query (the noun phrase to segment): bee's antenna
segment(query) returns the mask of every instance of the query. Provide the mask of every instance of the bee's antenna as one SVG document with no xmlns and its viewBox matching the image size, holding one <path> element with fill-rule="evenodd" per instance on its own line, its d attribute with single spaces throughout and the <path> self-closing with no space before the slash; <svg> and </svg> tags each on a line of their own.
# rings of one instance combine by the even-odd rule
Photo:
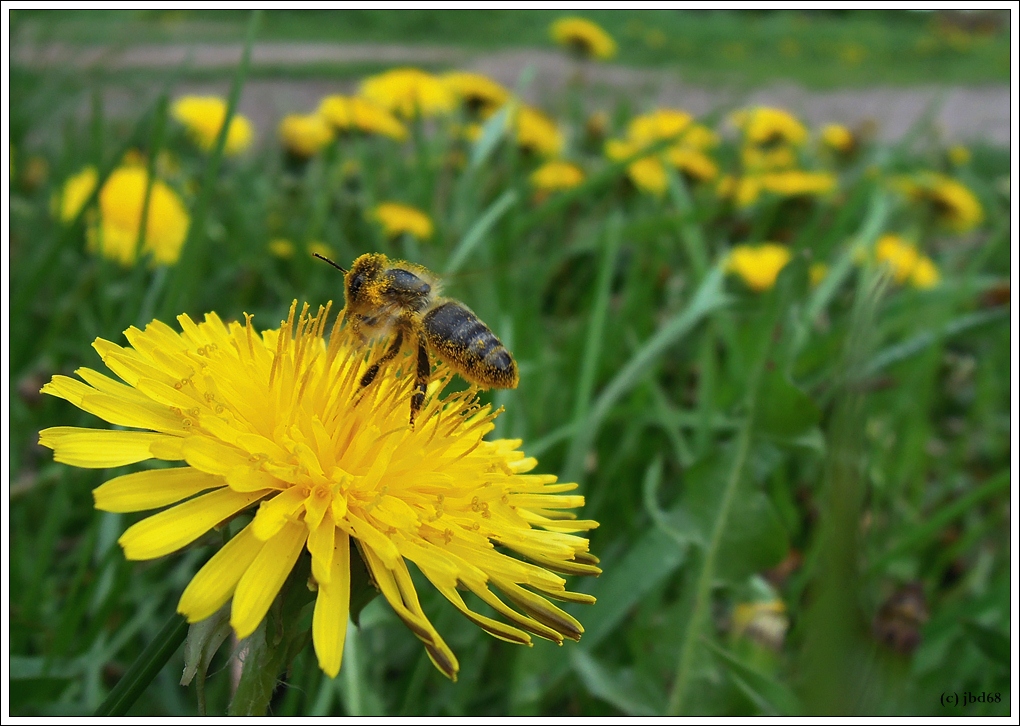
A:
<svg viewBox="0 0 1020 726">
<path fill-rule="evenodd" d="M 348 270 L 347 270 L 332 260 L 317 253 L 312 252 L 313 256 L 322 260 L 326 262 L 343 273 L 347 275 Z"/>
</svg>

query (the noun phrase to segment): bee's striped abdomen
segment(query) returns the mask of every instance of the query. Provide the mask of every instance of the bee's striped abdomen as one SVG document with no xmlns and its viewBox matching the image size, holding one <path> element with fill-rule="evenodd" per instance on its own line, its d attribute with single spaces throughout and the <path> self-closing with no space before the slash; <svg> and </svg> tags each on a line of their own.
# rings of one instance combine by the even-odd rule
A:
<svg viewBox="0 0 1020 726">
<path fill-rule="evenodd" d="M 423 318 L 423 328 L 430 347 L 442 360 L 468 380 L 484 387 L 503 388 L 515 388 L 519 380 L 515 361 L 499 339 L 476 315 L 463 305 L 455 301 L 447 300 L 428 311 Z"/>
</svg>

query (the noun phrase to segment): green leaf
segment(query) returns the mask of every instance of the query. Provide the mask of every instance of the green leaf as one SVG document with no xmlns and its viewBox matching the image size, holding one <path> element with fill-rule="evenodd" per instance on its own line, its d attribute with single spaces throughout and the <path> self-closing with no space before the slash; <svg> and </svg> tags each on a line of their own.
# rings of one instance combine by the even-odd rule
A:
<svg viewBox="0 0 1020 726">
<path fill-rule="evenodd" d="M 963 625 L 972 642 L 991 660 L 1001 666 L 1008 668 L 1011 662 L 1010 645 L 1008 636 L 992 628 L 980 624 L 972 620 L 964 620 Z"/>
<path fill-rule="evenodd" d="M 310 641 L 311 624 L 307 606 L 315 599 L 308 587 L 310 572 L 310 556 L 306 554 L 299 558 L 264 619 L 255 632 L 239 644 L 240 659 L 243 665 L 237 689 L 228 708 L 228 714 L 234 716 L 265 716 L 281 674 L 288 669 L 296 656 Z"/>
<path fill-rule="evenodd" d="M 571 652 L 571 665 L 590 694 L 608 703 L 629 716 L 654 716 L 662 714 L 665 703 L 664 694 L 655 690 L 652 682 L 647 679 L 636 677 L 632 669 L 611 668 L 583 649 L 579 648 Z"/>
<path fill-rule="evenodd" d="M 781 683 L 745 663 L 738 657 L 706 637 L 703 642 L 724 666 L 737 687 L 767 716 L 794 716 L 800 714 L 800 704 L 794 693 Z"/>
<path fill-rule="evenodd" d="M 821 412 L 810 397 L 790 382 L 779 368 L 775 368 L 764 375 L 755 425 L 761 434 L 781 438 L 795 438 L 806 433 L 820 422 Z"/>
<path fill-rule="evenodd" d="M 597 602 L 584 610 L 585 633 L 582 638 L 582 647 L 593 649 L 607 636 L 615 632 L 617 627 L 633 607 L 679 567 L 685 559 L 685 549 L 680 547 L 671 537 L 655 527 L 648 531 L 632 545 L 623 559 L 604 567 L 604 574 L 592 584 L 589 592 L 597 598 Z"/>
<path fill-rule="evenodd" d="M 197 675 L 196 688 L 199 715 L 206 715 L 205 682 L 207 672 L 213 658 L 231 632 L 230 617 L 230 603 L 228 603 L 211 616 L 190 626 L 184 650 L 185 668 L 180 682 L 181 686 L 188 686 Z"/>
<path fill-rule="evenodd" d="M 209 664 L 221 645 L 230 633 L 230 608 L 229 603 L 206 619 L 190 625 L 185 643 L 184 654 L 185 666 L 180 685 L 188 686 L 196 675 L 204 675 Z"/>
<path fill-rule="evenodd" d="M 562 478 L 566 481 L 577 481 L 583 472 L 582 462 L 596 436 L 602 422 L 619 399 L 639 383 L 648 370 L 667 349 L 683 338 L 708 315 L 729 304 L 730 300 L 722 291 L 724 273 L 721 261 L 704 279 L 687 305 L 644 342 L 631 358 L 596 397 L 582 425 L 576 428 Z"/>
<path fill-rule="evenodd" d="M 769 498 L 745 478 L 737 484 L 736 495 L 731 502 L 726 527 L 719 539 L 715 578 L 733 582 L 740 582 L 749 575 L 775 565 L 788 553 L 789 545 L 786 531 Z M 669 520 L 672 526 L 703 548 L 710 543 L 720 508 L 725 479 L 730 466 L 729 454 L 710 456 L 689 469 L 684 476 L 684 494 L 678 507 L 669 513 Z"/>
</svg>

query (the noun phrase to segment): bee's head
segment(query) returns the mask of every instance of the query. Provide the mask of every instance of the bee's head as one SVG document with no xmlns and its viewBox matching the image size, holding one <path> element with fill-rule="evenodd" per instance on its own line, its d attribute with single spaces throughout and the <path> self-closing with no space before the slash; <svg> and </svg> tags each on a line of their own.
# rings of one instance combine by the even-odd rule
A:
<svg viewBox="0 0 1020 726">
<path fill-rule="evenodd" d="M 345 293 L 348 306 L 358 307 L 359 303 L 367 302 L 365 298 L 369 291 L 378 287 L 374 284 L 388 265 L 388 261 L 385 255 L 377 253 L 366 253 L 355 259 L 350 270 L 345 275 Z"/>
</svg>

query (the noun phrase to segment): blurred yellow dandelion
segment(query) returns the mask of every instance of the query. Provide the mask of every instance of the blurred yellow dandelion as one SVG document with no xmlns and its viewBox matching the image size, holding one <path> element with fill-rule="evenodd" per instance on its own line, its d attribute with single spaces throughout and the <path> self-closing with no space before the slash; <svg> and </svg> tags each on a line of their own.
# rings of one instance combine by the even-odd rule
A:
<svg viewBox="0 0 1020 726">
<path fill-rule="evenodd" d="M 913 177 L 900 177 L 892 180 L 892 185 L 911 199 L 931 205 L 937 220 L 951 230 L 961 233 L 966 232 L 980 225 L 984 218 L 983 209 L 977 197 L 963 184 L 943 174 L 929 171 L 918 174 Z"/>
<path fill-rule="evenodd" d="M 976 196 L 962 183 L 943 175 L 935 174 L 928 184 L 927 191 L 934 205 L 940 222 L 957 232 L 966 232 L 978 226 L 983 220 L 983 209 Z"/>
<path fill-rule="evenodd" d="M 360 95 L 378 105 L 406 119 L 412 119 L 418 117 L 431 117 L 451 112 L 455 105 L 455 96 L 446 84 L 438 77 L 415 68 L 401 68 L 391 70 L 365 79 L 360 86 Z"/>
<path fill-rule="evenodd" d="M 661 196 L 665 191 L 668 185 L 668 179 L 665 167 L 658 155 L 651 154 L 629 164 L 627 168 L 627 175 L 636 188 L 655 196 Z M 613 161 L 622 161 L 632 157 L 641 151 L 641 147 L 632 142 L 615 139 L 611 139 L 606 142 L 605 149 L 606 156 Z"/>
<path fill-rule="evenodd" d="M 782 196 L 824 195 L 834 190 L 837 185 L 837 179 L 834 174 L 827 172 L 814 172 L 799 170 L 789 170 L 762 174 L 757 178 L 763 191 Z"/>
<path fill-rule="evenodd" d="M 940 280 L 939 272 L 933 261 L 922 253 L 912 244 L 900 236 L 893 234 L 885 234 L 876 242 L 874 255 L 877 262 L 888 267 L 894 281 L 899 284 L 909 283 L 914 286 L 923 289 L 935 286 Z"/>
<path fill-rule="evenodd" d="M 855 145 L 855 141 L 853 133 L 843 125 L 837 124 L 828 124 L 822 128 L 820 136 L 823 144 L 828 148 L 840 154 L 847 154 L 852 151 Z"/>
<path fill-rule="evenodd" d="M 279 135 L 284 148 L 296 157 L 309 158 L 315 155 L 333 140 L 333 131 L 329 123 L 320 114 L 312 114 L 306 115 L 292 114 L 284 117 L 281 121 L 279 127 Z"/>
<path fill-rule="evenodd" d="M 126 266 L 134 264 L 139 255 L 138 240 L 149 177 L 145 168 L 138 166 L 125 166 L 114 170 L 107 179 L 99 193 L 98 215 L 89 215 L 86 237 L 89 249 Z M 177 261 L 186 238 L 191 219 L 179 196 L 166 184 L 157 179 L 152 182 L 142 254 L 151 254 L 153 263 L 172 264 Z M 64 192 L 60 213 L 64 219 L 72 219 L 97 182 L 94 170 L 87 170 L 68 181 L 72 188 Z"/>
<path fill-rule="evenodd" d="M 227 105 L 224 99 L 217 97 L 184 96 L 176 100 L 172 107 L 172 116 L 185 126 L 195 143 L 205 151 L 211 151 L 226 118 Z M 238 154 L 249 147 L 254 137 L 254 132 L 251 123 L 245 116 L 235 113 L 231 120 L 224 148 L 224 154 L 231 155 Z"/>
<path fill-rule="evenodd" d="M 799 145 L 807 139 L 807 130 L 795 116 L 785 110 L 768 107 L 756 107 L 738 111 L 731 116 L 731 120 L 742 132 L 747 143 L 757 145 L 770 145 L 780 143 Z"/>
<path fill-rule="evenodd" d="M 545 191 L 557 191 L 572 188 L 583 182 L 584 174 L 582 170 L 574 164 L 562 161 L 551 161 L 545 163 L 531 174 L 530 181 L 535 188 Z"/>
<path fill-rule="evenodd" d="M 757 292 L 765 291 L 773 287 L 780 272 L 789 262 L 791 258 L 790 250 L 785 246 L 773 243 L 764 243 L 760 245 L 739 245 L 730 252 L 727 262 L 727 269 L 741 277 L 748 287 Z"/>
<path fill-rule="evenodd" d="M 444 74 L 441 79 L 465 108 L 471 113 L 486 118 L 506 103 L 510 98 L 510 92 L 497 82 L 481 74 L 457 71 Z"/>
<path fill-rule="evenodd" d="M 546 157 L 558 155 L 562 150 L 565 141 L 555 122 L 539 110 L 529 106 L 521 106 L 517 111 L 514 122 L 517 142 L 519 146 L 528 151 Z"/>
<path fill-rule="evenodd" d="M 354 131 L 385 136 L 398 141 L 404 141 L 408 135 L 406 127 L 387 109 L 364 98 L 335 95 L 323 98 L 317 112 L 339 131 Z"/>
<path fill-rule="evenodd" d="M 718 175 L 718 166 L 708 155 L 696 149 L 681 145 L 680 146 L 668 149 L 665 155 L 668 162 L 691 178 L 700 181 L 710 181 Z"/>
<path fill-rule="evenodd" d="M 550 34 L 555 42 L 583 58 L 595 58 L 605 60 L 613 57 L 616 52 L 616 43 L 607 32 L 594 22 L 578 17 L 565 17 L 557 20 L 550 26 Z"/>
<path fill-rule="evenodd" d="M 387 237 L 396 237 L 406 233 L 419 240 L 427 240 L 433 235 L 433 225 L 429 216 L 413 206 L 392 202 L 379 203 L 372 211 L 371 215 L 382 227 Z"/>
<path fill-rule="evenodd" d="M 74 220 L 95 189 L 98 182 L 98 171 L 93 167 L 87 167 L 65 181 L 59 193 L 55 194 L 51 202 L 51 208 L 55 217 L 64 223 L 68 223 Z"/>
<path fill-rule="evenodd" d="M 913 286 L 920 289 L 929 289 L 936 286 L 940 281 L 941 277 L 937 267 L 933 261 L 928 257 L 924 255 L 920 255 L 914 268 L 910 276 L 910 281 Z"/>
<path fill-rule="evenodd" d="M 741 164 L 748 173 L 756 173 L 790 168 L 797 164 L 797 153 L 793 147 L 783 144 L 764 147 L 753 145 L 746 145 L 741 148 Z"/>
<path fill-rule="evenodd" d="M 634 117 L 628 125 L 627 134 L 629 140 L 642 146 L 650 145 L 659 141 L 674 139 L 679 142 L 682 134 L 693 124 L 693 117 L 685 111 L 670 109 L 658 109 L 652 112 Z"/>
<path fill-rule="evenodd" d="M 114 478 L 93 491 L 98 510 L 129 513 L 169 507 L 130 526 L 118 540 L 128 560 L 154 559 L 178 551 L 237 514 L 250 510 L 255 517 L 201 568 L 184 591 L 177 608 L 191 622 L 203 621 L 231 600 L 231 624 L 238 638 L 249 636 L 262 621 L 299 557 L 308 550 L 316 593 L 311 636 L 320 667 L 330 677 L 340 670 L 349 613 L 351 557 L 361 556 L 383 596 L 424 645 L 434 664 L 448 677 L 456 678 L 459 662 L 420 607 L 408 560 L 464 615 L 496 638 L 530 645 L 531 634 L 557 642 L 582 636 L 582 624 L 548 599 L 591 604 L 595 598 L 566 590 L 562 574 L 599 574 L 582 533 L 598 525 L 567 512 L 584 504 L 583 496 L 564 494 L 577 486 L 556 482 L 556 476 L 528 474 L 538 463 L 519 450 L 520 440 L 485 441 L 497 413 L 477 403 L 475 390 L 442 395 L 452 372 L 441 366 L 415 428 L 408 424 L 406 412 L 414 375 L 383 375 L 366 391 L 359 382 L 368 367 L 364 347 L 338 318 L 327 338 L 328 306 L 309 316 L 307 304 L 298 315 L 295 302 L 280 328 L 257 333 L 250 318 L 227 325 L 213 312 L 200 323 L 179 315 L 181 333 L 158 321 L 126 331 L 128 348 L 98 338 L 93 346 L 123 384 L 86 367 L 76 371 L 83 381 L 57 375 L 41 389 L 128 431 L 55 426 L 40 432 L 40 444 L 54 450 L 55 461 L 85 468 L 110 468 L 153 459 L 184 462 L 184 466 L 147 470 Z M 512 625 L 471 610 L 459 591 L 467 588 Z"/>
</svg>

